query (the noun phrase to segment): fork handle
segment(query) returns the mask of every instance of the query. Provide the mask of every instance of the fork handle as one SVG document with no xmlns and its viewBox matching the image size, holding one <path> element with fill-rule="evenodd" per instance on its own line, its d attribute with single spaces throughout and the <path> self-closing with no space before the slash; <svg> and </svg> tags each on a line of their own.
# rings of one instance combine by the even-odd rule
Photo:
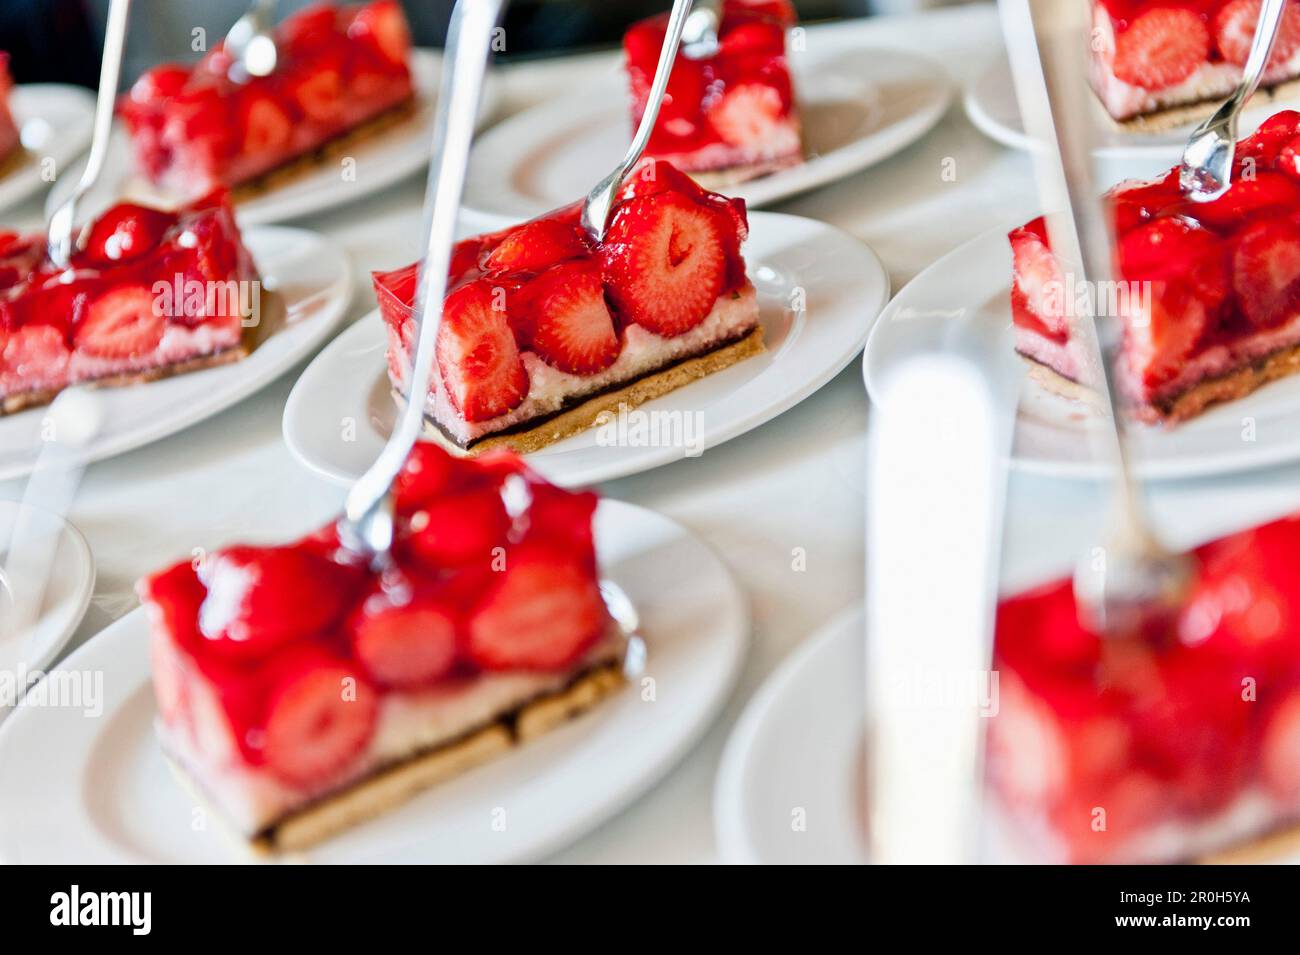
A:
<svg viewBox="0 0 1300 955">
<path fill-rule="evenodd" d="M 1287 0 L 1264 0 L 1246 63 L 1243 69 L 1243 79 L 1233 98 L 1239 104 L 1243 104 L 1254 94 L 1262 80 L 1268 60 L 1274 46 Z"/>
<path fill-rule="evenodd" d="M 407 381 L 407 401 L 390 437 L 374 465 L 356 482 L 347 498 L 346 514 L 357 521 L 385 496 L 422 431 L 425 401 L 432 381 L 437 334 L 448 278 L 457 222 L 488 56 L 503 0 L 458 0 L 451 17 L 434 130 L 434 155 L 430 167 L 425 203 L 423 232 L 427 242 L 419 273 L 413 316 L 417 329 L 416 347 Z"/>
</svg>

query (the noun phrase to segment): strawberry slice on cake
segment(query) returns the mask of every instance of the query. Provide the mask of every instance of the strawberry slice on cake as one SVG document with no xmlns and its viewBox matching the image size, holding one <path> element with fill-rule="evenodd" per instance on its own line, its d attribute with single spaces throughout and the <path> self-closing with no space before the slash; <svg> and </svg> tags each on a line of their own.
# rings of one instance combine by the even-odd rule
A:
<svg viewBox="0 0 1300 955">
<path fill-rule="evenodd" d="M 397 479 L 395 565 L 381 572 L 340 546 L 334 523 L 289 546 L 231 546 L 196 564 L 185 561 L 142 580 L 137 589 L 149 613 L 158 735 L 169 759 L 240 835 L 262 848 L 296 850 L 385 810 L 418 790 L 508 750 L 583 711 L 621 686 L 626 640 L 605 609 L 591 527 L 597 497 L 553 488 L 506 452 L 473 460 L 456 459 L 432 443 L 418 443 Z"/>
<path fill-rule="evenodd" d="M 1104 303 L 1124 325 L 1123 346 L 1116 369 L 1121 391 L 1134 417 L 1150 422 L 1176 423 L 1195 416 L 1211 405 L 1244 396 L 1264 384 L 1300 370 L 1300 165 L 1300 113 L 1286 110 L 1270 118 L 1238 146 L 1232 186 L 1220 199 L 1199 204 L 1181 195 L 1176 168 L 1156 182 L 1120 184 L 1107 195 L 1116 234 L 1117 293 Z M 1082 370 L 1072 331 L 1065 269 L 1050 249 L 1043 219 L 1010 232 L 1015 267 L 1011 301 L 1017 351 L 1036 365 L 1036 377 L 1053 390 L 1076 394 Z"/>
<path fill-rule="evenodd" d="M 236 189 L 239 198 L 269 184 L 269 174 L 288 175 L 289 168 L 322 162 L 327 149 L 354 142 L 403 118 L 409 110 L 415 92 L 407 63 L 411 42 L 404 14 L 397 0 L 377 0 L 360 6 L 317 3 L 287 18 L 276 30 L 277 69 L 268 77 L 244 76 L 220 44 L 195 65 L 163 64 L 145 73 L 121 102 L 119 110 L 129 129 L 138 168 L 152 183 L 185 197 L 223 186 Z"/>
<path fill-rule="evenodd" d="M 461 453 L 502 445 L 528 452 L 592 426 L 602 414 L 642 403 L 763 350 L 756 295 L 739 251 L 748 231 L 743 201 L 708 193 L 668 163 L 650 161 L 627 181 L 616 200 L 604 240 L 595 243 L 579 225 L 580 208 L 576 204 L 504 231 L 468 239 L 456 245 L 438 331 L 434 385 L 424 400 L 427 430 Z M 381 313 L 388 330 L 388 368 L 396 398 L 404 402 L 415 336 L 413 313 L 417 265 L 373 276 Z"/>
<path fill-rule="evenodd" d="M 1090 79 L 1095 92 L 1112 118 L 1125 124 L 1139 124 L 1144 128 L 1172 128 L 1199 114 L 1207 115 L 1238 86 L 1260 14 L 1262 0 L 1089 0 L 1093 5 L 1093 35 Z M 1272 90 L 1300 78 L 1300 2 L 1289 0 L 1261 85 Z"/>
<path fill-rule="evenodd" d="M 1026 849 L 1056 863 L 1161 863 L 1185 861 L 1224 851 L 1258 855 L 1274 832 L 1300 822 L 1300 578 L 1294 555 L 1300 551 L 1300 517 L 1292 516 L 1203 544 L 1190 554 L 1196 573 L 1185 603 L 1173 618 L 1152 633 L 1102 635 L 1081 624 L 1071 580 L 1058 580 L 1002 599 L 997 612 L 995 646 L 1000 708 L 989 725 L 988 768 L 991 785 Z"/>
<path fill-rule="evenodd" d="M 144 381 L 243 358 L 251 348 L 260 286 L 253 261 L 243 245 L 226 193 L 219 191 L 177 211 L 164 211 L 130 203 L 116 204 L 90 225 L 84 247 L 73 255 L 69 269 L 58 269 L 46 256 L 46 236 L 0 232 L 0 414 L 50 402 L 61 389 L 78 384 L 115 385 Z"/>
<path fill-rule="evenodd" d="M 725 0 L 723 7 L 718 49 L 714 55 L 693 60 L 680 51 L 674 63 L 663 103 L 644 155 L 665 160 L 714 188 L 740 183 L 803 162 L 801 131 L 786 54 L 786 32 L 795 24 L 795 12 L 788 0 Z M 632 100 L 633 128 L 641 122 L 655 74 L 669 16 L 664 14 L 635 23 L 624 36 L 624 50 Z"/>
</svg>

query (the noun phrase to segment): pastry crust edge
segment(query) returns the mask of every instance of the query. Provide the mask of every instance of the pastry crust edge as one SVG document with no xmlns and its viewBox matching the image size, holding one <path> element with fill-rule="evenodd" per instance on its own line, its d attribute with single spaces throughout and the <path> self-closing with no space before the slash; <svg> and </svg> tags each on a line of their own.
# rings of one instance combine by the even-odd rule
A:
<svg viewBox="0 0 1300 955">
<path fill-rule="evenodd" d="M 1117 119 L 1110 115 L 1098 99 L 1098 105 L 1103 113 L 1117 129 L 1124 133 L 1141 134 L 1164 133 L 1210 116 L 1221 106 L 1230 91 L 1220 97 L 1201 100 L 1193 103 L 1179 104 L 1124 119 Z M 1246 109 L 1295 98 L 1300 92 L 1300 77 L 1284 80 L 1273 86 L 1259 89 L 1245 105 Z"/>
<path fill-rule="evenodd" d="M 1197 383 L 1171 399 L 1141 406 L 1129 406 L 1128 412 L 1132 418 L 1150 423 L 1176 425 L 1198 416 L 1211 406 L 1243 398 L 1269 383 L 1300 372 L 1300 344 L 1278 350 L 1228 374 Z M 1103 407 L 1094 391 L 1022 353 L 1018 353 L 1030 366 L 1029 377 L 1050 392 L 1083 403 L 1097 411 Z"/>
<path fill-rule="evenodd" d="M 765 351 L 763 326 L 759 324 L 740 339 L 705 354 L 686 359 L 660 371 L 651 373 L 617 389 L 596 395 L 526 430 L 488 436 L 475 442 L 466 450 L 451 440 L 425 415 L 424 434 L 455 455 L 472 456 L 495 449 L 506 448 L 518 454 L 535 452 L 556 442 L 583 432 L 598 424 L 603 415 L 616 415 L 621 408 L 631 409 L 759 354 Z M 404 407 L 405 399 L 394 389 L 393 396 L 399 408 Z"/>
<path fill-rule="evenodd" d="M 269 337 L 284 324 L 288 316 L 284 301 L 278 293 L 263 289 L 264 300 L 262 304 L 262 319 L 253 325 L 245 325 L 239 343 L 227 349 L 164 366 L 133 372 L 127 372 L 81 382 L 72 383 L 60 389 L 41 389 L 14 394 L 0 399 L 0 417 L 51 403 L 60 392 L 70 387 L 100 388 L 105 387 L 123 387 L 147 383 L 179 375 L 232 363 L 246 358 Z"/>
</svg>

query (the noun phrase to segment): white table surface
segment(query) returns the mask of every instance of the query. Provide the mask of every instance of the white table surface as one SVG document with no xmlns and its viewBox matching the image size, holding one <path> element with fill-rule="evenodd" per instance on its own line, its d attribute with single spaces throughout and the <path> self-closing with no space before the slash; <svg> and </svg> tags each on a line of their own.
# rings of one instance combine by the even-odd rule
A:
<svg viewBox="0 0 1300 955">
<path fill-rule="evenodd" d="M 752 652 L 738 688 L 721 719 L 677 768 L 628 810 L 555 857 L 558 862 L 716 862 L 710 802 L 718 760 L 731 725 L 760 682 L 793 648 L 863 595 L 864 433 L 869 410 L 857 361 L 822 390 L 775 421 L 694 459 L 604 485 L 601 492 L 669 514 L 709 542 L 733 569 L 751 598 L 755 625 Z M 235 541 L 274 542 L 299 534 L 329 519 L 341 506 L 342 492 L 298 467 L 281 441 L 281 413 L 300 368 L 216 418 L 142 449 L 90 466 L 70 517 L 92 545 L 99 573 L 92 605 L 73 647 L 137 605 L 131 588 L 137 577 L 198 547 L 213 549 Z M 896 290 L 941 254 L 996 224 L 1013 224 L 1037 213 L 1028 159 L 986 140 L 965 118 L 958 99 L 939 127 L 921 142 L 864 173 L 777 207 L 779 211 L 821 218 L 867 241 L 885 263 Z M 1012 475 L 1005 547 L 1006 579 L 1019 581 L 1064 569 L 1096 520 L 1097 494 L 1093 486 Z M 810 28 L 807 43 L 902 47 L 931 55 L 945 65 L 959 84 L 974 80 L 1000 51 L 1000 31 L 992 4 Z M 1300 507 L 1300 465 L 1247 476 L 1164 485 L 1152 490 L 1155 516 L 1174 538 L 1198 538 Z M 372 198 L 297 223 L 331 236 L 350 254 L 360 285 L 348 320 L 373 309 L 367 272 L 404 263 L 415 257 L 423 183 L 413 179 Z M 500 69 L 505 88 L 504 116 L 551 94 L 607 80 L 617 59 L 611 52 Z M 6 217 L 8 225 L 36 225 L 41 209 L 34 203 Z M 19 499 L 23 482 L 0 483 L 0 499 Z M 791 569 L 795 547 L 806 551 L 806 571 Z M 957 164 L 953 182 L 942 175 L 949 158 Z"/>
</svg>

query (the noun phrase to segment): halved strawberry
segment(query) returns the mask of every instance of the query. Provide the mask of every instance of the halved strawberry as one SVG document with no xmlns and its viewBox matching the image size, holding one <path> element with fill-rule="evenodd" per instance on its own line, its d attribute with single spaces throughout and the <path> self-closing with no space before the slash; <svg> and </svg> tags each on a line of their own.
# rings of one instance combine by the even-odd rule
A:
<svg viewBox="0 0 1300 955">
<path fill-rule="evenodd" d="M 351 617 L 347 627 L 353 651 L 370 677 L 383 686 L 410 688 L 431 684 L 447 674 L 455 663 L 457 652 L 457 615 L 451 607 L 429 594 L 417 592 L 403 603 L 381 589 L 375 588 Z"/>
<path fill-rule="evenodd" d="M 330 2 L 318 2 L 310 5 L 286 18 L 279 29 L 282 40 L 290 50 L 304 53 L 312 51 L 324 39 L 337 33 L 339 13 L 337 5 Z"/>
<path fill-rule="evenodd" d="M 360 10 L 348 30 L 348 37 L 365 39 L 386 60 L 395 65 L 404 65 L 410 48 L 411 40 L 405 17 L 399 4 L 394 0 L 376 0 Z"/>
<path fill-rule="evenodd" d="M 185 67 L 177 64 L 162 64 L 147 71 L 140 76 L 130 90 L 129 97 L 133 102 L 144 105 L 156 104 L 177 94 L 182 90 L 189 79 L 191 71 Z"/>
<path fill-rule="evenodd" d="M 267 767 L 284 781 L 299 786 L 326 784 L 358 756 L 373 733 L 378 707 L 377 694 L 355 667 L 311 645 L 287 650 L 270 665 L 267 675 L 271 696 L 264 728 L 264 751 Z"/>
<path fill-rule="evenodd" d="M 1215 42 L 1226 61 L 1239 65 L 1245 65 L 1259 19 L 1262 0 L 1231 0 L 1217 14 L 1214 19 Z M 1300 7 L 1288 3 L 1265 69 L 1275 68 L 1291 57 L 1300 46 Z"/>
<path fill-rule="evenodd" d="M 154 692 L 160 715 L 165 722 L 176 723 L 182 718 L 185 706 L 186 686 L 182 648 L 192 648 L 200 642 L 197 624 L 198 613 L 206 592 L 189 562 L 181 562 L 166 570 L 140 581 L 135 588 L 151 621 L 150 652 Z"/>
<path fill-rule="evenodd" d="M 166 326 L 166 318 L 161 314 L 157 297 L 147 287 L 136 285 L 124 285 L 107 292 L 92 301 L 75 333 L 77 346 L 88 353 L 111 358 L 128 358 L 146 354 L 157 348 Z"/>
<path fill-rule="evenodd" d="M 1126 308 L 1126 347 L 1132 367 L 1148 386 L 1155 386 L 1171 379 L 1183 368 L 1184 360 L 1198 344 L 1210 323 L 1209 309 L 1205 301 L 1185 282 L 1177 281 L 1152 282 L 1147 294 L 1130 295 L 1120 300 L 1121 307 Z"/>
<path fill-rule="evenodd" d="M 774 22 L 752 21 L 739 24 L 724 32 L 720 39 L 721 48 L 727 55 L 745 55 L 762 54 L 779 57 L 784 51 L 784 31 L 780 25 Z"/>
<path fill-rule="evenodd" d="M 1013 297 L 1018 297 L 1025 308 L 1017 313 L 1017 324 L 1033 328 L 1034 322 L 1050 337 L 1063 340 L 1068 337 L 1069 319 L 1066 303 L 1065 275 L 1060 263 L 1048 244 L 1045 221 L 1041 218 L 1023 227 L 1012 231 L 1008 237 L 1012 248 L 1014 274 Z"/>
<path fill-rule="evenodd" d="M 147 613 L 157 628 L 174 636 L 182 645 L 195 646 L 201 639 L 198 623 L 199 610 L 206 595 L 206 589 L 189 561 L 182 561 L 165 570 L 140 580 L 136 586 L 137 595 L 148 609 Z"/>
<path fill-rule="evenodd" d="M 439 570 L 474 562 L 490 564 L 493 559 L 493 548 L 503 545 L 510 527 L 510 521 L 500 494 L 496 488 L 491 487 L 442 496 L 421 506 L 410 518 L 408 543 L 415 555 L 432 569 Z"/>
<path fill-rule="evenodd" d="M 570 492 L 545 483 L 532 487 L 532 501 L 527 513 L 528 521 L 527 540 L 532 541 L 545 541 L 569 550 L 577 556 L 590 559 L 594 557 L 592 520 L 598 503 L 597 495 L 591 492 Z"/>
<path fill-rule="evenodd" d="M 394 483 L 394 490 L 398 512 L 407 512 L 434 500 L 446 487 L 452 476 L 454 462 L 450 455 L 432 442 L 420 441 L 414 445 Z"/>
<path fill-rule="evenodd" d="M 770 145 L 775 131 L 786 115 L 786 106 L 779 92 L 770 84 L 744 83 L 730 89 L 708 109 L 707 118 L 714 129 L 723 140 L 731 145 L 761 148 Z"/>
<path fill-rule="evenodd" d="M 1266 789 L 1287 806 L 1293 806 L 1300 797 L 1300 692 L 1292 692 L 1273 709 L 1265 726 L 1260 746 L 1260 773 Z"/>
<path fill-rule="evenodd" d="M 539 272 L 562 261 L 586 255 L 589 250 L 581 227 L 565 220 L 548 217 L 529 222 L 507 233 L 501 241 L 483 260 L 483 270 L 489 272 Z"/>
<path fill-rule="evenodd" d="M 1265 119 L 1253 134 L 1239 142 L 1235 153 L 1238 163 L 1245 159 L 1254 159 L 1256 168 L 1270 166 L 1278 157 L 1284 146 L 1300 135 L 1300 112 L 1293 110 L 1282 110 Z M 1235 171 L 1234 179 L 1241 177 L 1241 171 Z M 1179 170 L 1175 169 L 1172 174 L 1176 177 Z"/>
<path fill-rule="evenodd" d="M 452 403 L 468 421 L 483 421 L 499 416 L 519 405 L 527 395 L 529 382 L 514 335 L 503 312 L 496 308 L 496 294 L 491 282 L 480 280 L 466 284 L 445 299 L 436 352 L 439 370 Z"/>
<path fill-rule="evenodd" d="M 590 375 L 609 367 L 619 356 L 621 344 L 606 302 L 599 268 L 592 260 L 580 260 L 557 265 L 530 281 L 520 293 L 519 307 L 528 313 L 529 340 L 532 348 L 551 366 L 573 374 Z"/>
<path fill-rule="evenodd" d="M 602 634 L 609 618 L 592 571 L 581 561 L 552 548 L 523 545 L 511 552 L 500 580 L 474 610 L 469 622 L 467 647 L 470 657 L 484 669 L 563 669 L 577 660 Z"/>
<path fill-rule="evenodd" d="M 0 371 L 10 372 L 28 380 L 39 380 L 46 377 L 57 378 L 62 373 L 71 357 L 63 330 L 48 324 L 29 324 L 8 332 L 0 332 Z"/>
<path fill-rule="evenodd" d="M 1300 183 L 1278 172 L 1259 171 L 1251 178 L 1236 179 L 1224 195 L 1208 203 L 1187 205 L 1184 213 L 1214 229 L 1232 229 L 1244 224 L 1247 219 L 1264 212 L 1290 210 L 1300 203 Z"/>
<path fill-rule="evenodd" d="M 209 557 L 200 568 L 199 577 L 207 589 L 199 616 L 199 628 L 210 650 L 232 659 L 257 659 L 289 641 L 324 630 L 338 618 L 351 597 L 354 573 L 309 548 L 293 546 L 267 548 L 235 545 Z"/>
<path fill-rule="evenodd" d="M 84 251 L 88 259 L 102 265 L 128 261 L 155 249 L 169 230 L 178 221 L 175 214 L 130 203 L 119 203 L 93 223 Z"/>
<path fill-rule="evenodd" d="M 258 154 L 277 151 L 285 148 L 293 135 L 293 122 L 285 108 L 274 98 L 257 88 L 246 88 L 240 104 L 240 130 L 242 135 L 243 151 L 250 154 Z"/>
<path fill-rule="evenodd" d="M 1206 24 L 1196 12 L 1185 8 L 1157 7 L 1140 14 L 1117 38 L 1112 72 L 1125 83 L 1149 89 L 1160 89 L 1181 82 L 1209 58 L 1210 46 L 1210 33 Z"/>
<path fill-rule="evenodd" d="M 726 267 L 726 238 L 720 211 L 704 207 L 680 193 L 664 192 L 653 196 L 629 200 L 618 208 L 609 227 L 601 251 L 608 294 L 623 317 L 661 336 L 675 336 L 697 326 L 711 311 L 723 286 Z"/>
<path fill-rule="evenodd" d="M 324 123 L 332 122 L 342 117 L 345 107 L 343 78 L 337 69 L 319 67 L 287 79 L 285 86 L 287 93 L 309 119 Z"/>
<path fill-rule="evenodd" d="M 1151 220 L 1160 212 L 1181 198 L 1181 188 L 1178 181 L 1178 170 L 1174 169 L 1161 179 L 1122 187 L 1109 194 L 1117 233 L 1121 236 L 1132 229 Z"/>
<path fill-rule="evenodd" d="M 1252 322 L 1261 327 L 1267 327 L 1283 320 L 1295 311 L 1300 301 L 1300 227 L 1290 221 L 1278 219 L 1256 223 L 1243 230 L 1239 237 L 1233 259 L 1233 284 L 1241 309 Z"/>
<path fill-rule="evenodd" d="M 1215 307 L 1223 301 L 1229 291 L 1229 269 L 1222 242 L 1217 236 L 1194 223 L 1179 217 L 1162 217 L 1130 231 L 1119 240 L 1118 251 L 1121 274 L 1130 284 L 1128 291 L 1138 294 L 1143 290 L 1133 282 L 1184 279 L 1200 293 L 1207 306 Z"/>
</svg>

